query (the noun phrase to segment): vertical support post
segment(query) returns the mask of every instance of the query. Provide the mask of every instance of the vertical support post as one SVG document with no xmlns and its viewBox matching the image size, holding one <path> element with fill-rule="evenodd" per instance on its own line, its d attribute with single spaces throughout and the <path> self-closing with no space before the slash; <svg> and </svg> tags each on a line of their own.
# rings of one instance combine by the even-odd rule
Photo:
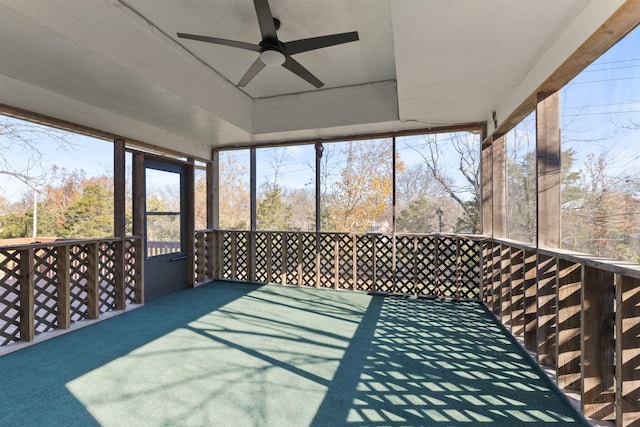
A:
<svg viewBox="0 0 640 427">
<path fill-rule="evenodd" d="M 339 289 L 339 265 L 340 261 L 339 252 L 340 251 L 339 238 L 337 232 L 334 236 L 334 258 L 333 262 L 334 274 L 334 289 Z"/>
<path fill-rule="evenodd" d="M 34 305 L 35 299 L 34 290 L 34 250 L 30 248 L 28 249 L 20 250 L 20 264 L 19 268 L 20 274 L 20 292 L 19 296 L 21 313 L 19 327 L 21 341 L 33 341 L 35 334 L 35 318 Z"/>
<path fill-rule="evenodd" d="M 357 236 L 354 234 L 352 237 L 352 278 L 353 282 L 352 286 L 352 290 L 358 290 L 358 286 L 357 285 L 358 281 L 357 268 L 357 258 L 358 260 L 357 253 Z"/>
<path fill-rule="evenodd" d="M 220 254 L 220 246 L 218 242 L 220 239 L 220 230 L 207 231 L 207 264 L 208 268 L 207 274 L 212 280 L 216 280 L 220 279 L 220 270 L 218 261 L 218 257 Z"/>
<path fill-rule="evenodd" d="M 371 236 L 372 250 L 372 287 L 371 291 L 376 292 L 378 287 L 377 284 L 377 238 L 376 234 Z"/>
<path fill-rule="evenodd" d="M 493 304 L 490 308 L 494 314 L 501 314 L 501 303 L 502 267 L 502 244 L 494 242 L 493 251 L 493 263 L 492 261 L 493 271 L 492 275 L 493 281 L 491 287 L 492 298 Z"/>
<path fill-rule="evenodd" d="M 616 399 L 616 425 L 622 427 L 628 427 L 640 425 L 640 370 L 638 370 L 638 361 L 640 357 L 640 279 L 616 274 L 616 352 Z"/>
<path fill-rule="evenodd" d="M 509 272 L 511 284 L 511 334 L 521 336 L 524 331 L 524 256 L 524 250 L 519 248 L 512 247 L 510 256 L 511 260 Z"/>
<path fill-rule="evenodd" d="M 114 236 L 121 239 L 115 242 L 114 265 L 114 276 L 115 304 L 117 310 L 124 310 L 126 306 L 125 274 L 125 249 L 126 223 L 126 209 L 125 204 L 126 200 L 125 155 L 125 141 L 117 138 L 114 142 L 114 180 L 113 184 L 114 200 Z"/>
<path fill-rule="evenodd" d="M 501 274 L 500 283 L 501 289 L 500 298 L 501 302 L 500 315 L 502 324 L 511 328 L 512 308 L 512 293 L 511 270 L 511 247 L 503 244 L 501 250 Z"/>
<path fill-rule="evenodd" d="M 207 229 L 219 229 L 219 153 L 217 150 L 213 150 L 212 155 L 212 161 L 206 163 L 206 176 L 207 198 Z"/>
<path fill-rule="evenodd" d="M 483 271 L 482 294 L 481 298 L 487 307 L 491 310 L 493 306 L 493 296 L 492 292 L 493 276 L 493 248 L 496 243 L 491 240 L 487 240 L 483 245 Z"/>
<path fill-rule="evenodd" d="M 206 251 L 207 232 L 199 232 L 196 237 L 196 252 L 197 256 L 195 257 L 196 261 L 195 270 L 195 283 L 201 283 L 205 281 L 208 276 L 206 269 L 206 265 L 207 249 Z"/>
<path fill-rule="evenodd" d="M 560 248 L 561 220 L 561 195 L 560 191 L 561 181 L 561 165 L 560 156 L 561 152 L 559 102 L 559 92 L 539 93 L 537 99 L 536 119 L 537 185 L 537 247 Z"/>
<path fill-rule="evenodd" d="M 493 146 L 491 141 L 483 143 L 481 155 L 481 171 L 482 185 L 481 189 L 482 217 L 482 232 L 484 235 L 491 236 L 493 235 L 493 181 L 492 183 L 493 175 L 493 152 L 492 154 Z"/>
<path fill-rule="evenodd" d="M 145 211 L 146 207 L 145 194 L 145 178 L 144 155 L 140 153 L 133 153 L 133 159 L 132 182 L 132 201 L 133 223 L 133 234 L 138 237 L 135 241 L 135 291 L 134 302 L 138 304 L 144 304 L 144 266 L 146 257 L 145 236 Z"/>
<path fill-rule="evenodd" d="M 303 282 L 304 278 L 303 273 L 303 232 L 299 232 L 294 234 L 297 238 L 297 268 L 298 286 L 307 286 Z"/>
<path fill-rule="evenodd" d="M 266 233 L 267 249 L 267 257 L 266 261 L 267 273 L 267 283 L 274 283 L 273 276 L 273 272 L 272 268 L 273 264 L 273 256 L 272 239 L 272 235 L 271 231 Z"/>
<path fill-rule="evenodd" d="M 185 208 L 186 222 L 185 233 L 185 255 L 189 258 L 186 263 L 187 272 L 186 276 L 188 286 L 195 287 L 196 283 L 195 278 L 195 268 L 194 264 L 195 256 L 195 170 L 194 159 L 189 158 L 188 163 L 185 168 Z"/>
<path fill-rule="evenodd" d="M 413 258 L 412 261 L 413 270 L 412 273 L 412 286 L 413 290 L 412 295 L 417 296 L 418 294 L 418 270 L 417 266 L 418 262 L 418 237 L 414 235 L 412 238 L 413 245 L 413 249 L 411 253 Z"/>
<path fill-rule="evenodd" d="M 321 161 L 323 154 L 324 148 L 321 142 L 316 142 L 315 147 L 316 156 L 315 159 L 315 194 L 316 198 L 315 203 L 315 258 L 316 280 L 316 287 L 321 287 L 321 233 L 321 187 L 322 182 L 321 179 Z"/>
<path fill-rule="evenodd" d="M 64 245 L 57 248 L 57 302 L 58 312 L 57 314 L 58 328 L 65 329 L 69 328 L 71 323 L 70 318 L 70 245 Z"/>
<path fill-rule="evenodd" d="M 582 279 L 583 286 L 582 297 L 582 319 L 581 328 L 582 340 L 581 344 L 582 364 L 582 408 L 585 416 L 600 419 L 608 419 L 613 417 L 615 413 L 614 402 L 615 395 L 614 386 L 614 325 L 615 321 L 614 308 L 615 297 L 614 274 L 586 265 L 583 270 Z"/>
<path fill-rule="evenodd" d="M 256 167 L 257 163 L 256 156 L 256 148 L 250 148 L 250 230 L 253 231 L 257 230 L 257 212 L 256 208 L 257 198 L 257 180 L 256 176 L 257 174 Z"/>
<path fill-rule="evenodd" d="M 99 242 L 89 242 L 87 246 L 87 315 L 88 319 L 98 319 L 100 314 L 99 301 Z"/>
<path fill-rule="evenodd" d="M 493 139 L 492 160 L 492 168 L 493 172 L 492 187 L 493 215 L 493 223 L 492 225 L 494 237 L 506 237 L 506 146 L 506 139 L 504 135 L 499 135 Z"/>
<path fill-rule="evenodd" d="M 231 280 L 237 280 L 237 231 L 230 231 L 231 240 L 230 244 L 231 246 L 230 250 L 231 276 Z"/>
<path fill-rule="evenodd" d="M 582 265 L 562 259 L 558 259 L 557 313 L 558 342 L 557 351 L 557 384 L 559 388 L 581 391 L 580 365 L 580 354 L 581 338 L 580 334 L 581 322 L 581 293 Z"/>
<path fill-rule="evenodd" d="M 525 249 L 524 254 L 524 342 L 525 348 L 531 351 L 537 351 L 537 327 L 538 323 L 537 312 L 537 255 L 535 251 Z"/>
<path fill-rule="evenodd" d="M 257 164 L 256 149 L 251 147 L 250 152 L 250 231 L 248 243 L 248 268 L 249 270 L 247 276 L 249 281 L 255 281 L 255 265 L 256 251 L 255 232 L 257 229 L 257 172 L 256 168 Z M 286 277 L 286 268 L 285 270 L 285 279 Z M 286 280 L 281 283 L 285 284 Z"/>
<path fill-rule="evenodd" d="M 555 257 L 539 254 L 538 259 L 537 288 L 537 347 L 538 363 L 542 365 L 551 366 L 555 366 L 556 362 L 556 346 L 557 342 L 556 333 L 556 311 L 557 263 Z"/>
<path fill-rule="evenodd" d="M 208 237 L 207 242 L 208 246 L 207 251 L 208 258 L 207 262 L 209 267 L 208 275 L 212 280 L 216 280 L 220 279 L 220 272 L 218 260 L 221 255 L 218 244 L 219 234 L 218 230 L 219 228 L 219 152 L 216 150 L 212 150 L 212 161 L 207 163 L 206 168 L 207 202 L 207 229 L 216 231 L 207 233 Z"/>
<path fill-rule="evenodd" d="M 287 232 L 281 232 L 282 239 L 281 237 L 282 245 L 282 250 L 280 255 L 281 257 L 281 263 L 282 267 L 281 272 L 280 282 L 283 286 L 287 284 L 288 262 L 288 236 L 289 236 Z"/>
<path fill-rule="evenodd" d="M 215 257 L 216 261 L 215 260 L 216 267 L 218 274 L 217 278 L 224 278 L 224 269 L 223 265 L 224 255 L 224 236 L 226 232 L 222 231 L 216 231 L 216 249 L 215 253 L 216 253 Z"/>
</svg>

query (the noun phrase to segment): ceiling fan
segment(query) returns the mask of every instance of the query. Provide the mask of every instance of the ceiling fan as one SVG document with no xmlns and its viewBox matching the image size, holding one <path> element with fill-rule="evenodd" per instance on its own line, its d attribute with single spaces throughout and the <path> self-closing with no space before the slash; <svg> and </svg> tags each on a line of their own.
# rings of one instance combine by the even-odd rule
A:
<svg viewBox="0 0 640 427">
<path fill-rule="evenodd" d="M 280 26 L 280 21 L 272 15 L 269 5 L 268 0 L 254 0 L 254 4 L 262 37 L 262 41 L 258 45 L 243 42 L 199 35 L 180 33 L 176 33 L 179 38 L 189 39 L 233 47 L 258 52 L 260 55 L 250 67 L 238 83 L 238 87 L 244 87 L 266 66 L 282 66 L 300 77 L 317 88 L 321 87 L 325 84 L 290 56 L 300 53 L 359 40 L 357 31 L 316 37 L 286 42 L 281 42 L 278 38 L 276 33 Z"/>
</svg>

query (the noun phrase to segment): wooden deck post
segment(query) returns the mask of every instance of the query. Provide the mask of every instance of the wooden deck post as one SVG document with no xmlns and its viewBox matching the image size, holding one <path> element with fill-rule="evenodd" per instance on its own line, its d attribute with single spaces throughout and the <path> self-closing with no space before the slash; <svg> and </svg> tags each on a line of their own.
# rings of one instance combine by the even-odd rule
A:
<svg viewBox="0 0 640 427">
<path fill-rule="evenodd" d="M 35 321 L 34 304 L 35 300 L 34 289 L 34 249 L 24 249 L 20 251 L 20 292 L 19 296 L 20 302 L 20 324 L 19 322 L 20 338 L 23 341 L 33 341 L 35 334 Z"/>
<path fill-rule="evenodd" d="M 500 314 L 501 322 L 510 329 L 511 328 L 512 306 L 512 294 L 511 271 L 511 247 L 507 245 L 503 244 L 501 248 L 500 279 L 500 301 L 501 299 Z"/>
<path fill-rule="evenodd" d="M 184 214 L 186 215 L 185 246 L 184 250 L 188 260 L 186 263 L 187 272 L 186 273 L 187 285 L 191 287 L 195 287 L 196 283 L 194 263 L 195 257 L 195 167 L 193 158 L 189 158 L 188 163 L 185 167 L 185 178 L 186 182 L 185 189 L 185 204 L 186 208 Z"/>
<path fill-rule="evenodd" d="M 492 195 L 493 185 L 492 181 L 493 177 L 493 165 L 492 167 L 493 152 L 492 154 L 493 146 L 490 141 L 483 143 L 481 155 L 481 166 L 482 184 L 481 191 L 482 233 L 487 236 L 493 236 L 493 193 Z"/>
<path fill-rule="evenodd" d="M 519 248 L 512 247 L 510 257 L 511 259 L 509 272 L 511 284 L 511 333 L 518 336 L 522 335 L 524 331 L 524 278 L 525 274 L 524 267 L 524 250 Z"/>
<path fill-rule="evenodd" d="M 100 314 L 99 299 L 99 291 L 100 287 L 99 280 L 99 242 L 89 242 L 87 246 L 87 319 L 98 319 Z"/>
<path fill-rule="evenodd" d="M 557 384 L 559 388 L 581 391 L 581 354 L 580 350 L 581 306 L 581 293 L 582 265 L 559 258 L 558 263 L 557 308 Z"/>
<path fill-rule="evenodd" d="M 114 253 L 114 277 L 115 305 L 117 310 L 124 310 L 126 306 L 125 261 L 125 257 L 126 215 L 126 210 L 125 206 L 126 198 L 125 145 L 125 141 L 117 138 L 114 142 L 114 180 L 113 184 L 114 196 L 114 236 L 121 239 L 115 242 Z"/>
<path fill-rule="evenodd" d="M 58 328 L 65 329 L 69 328 L 71 323 L 70 318 L 70 245 L 64 245 L 57 248 L 57 283 L 56 287 L 57 297 L 57 303 L 58 311 L 57 316 Z"/>
<path fill-rule="evenodd" d="M 140 238 L 135 240 L 135 267 L 134 302 L 138 304 L 144 304 L 144 266 L 146 257 L 145 248 L 145 178 L 144 155 L 140 153 L 134 153 L 133 158 L 132 181 L 132 201 L 133 223 L 133 234 Z"/>
<path fill-rule="evenodd" d="M 537 247 L 556 248 L 560 247 L 561 195 L 560 191 L 561 181 L 561 169 L 560 160 L 561 150 L 560 137 L 559 92 L 539 93 L 537 99 L 536 121 L 537 197 Z"/>
<path fill-rule="evenodd" d="M 583 269 L 582 280 L 583 285 L 582 298 L 581 348 L 582 358 L 582 408 L 585 416 L 601 419 L 612 419 L 615 413 L 614 402 L 615 395 L 614 386 L 614 325 L 615 321 L 614 310 L 615 295 L 614 284 L 614 274 L 586 265 Z"/>
<path fill-rule="evenodd" d="M 530 250 L 525 250 L 524 253 L 524 344 L 526 349 L 533 351 L 537 351 L 537 327 L 538 323 L 537 314 L 537 252 Z"/>
<path fill-rule="evenodd" d="M 493 208 L 492 213 L 492 229 L 494 237 L 507 237 L 506 224 L 506 139 L 504 135 L 498 135 L 493 137 L 492 152 L 492 204 Z"/>
<path fill-rule="evenodd" d="M 556 366 L 556 310 L 557 262 L 555 257 L 539 254 L 538 256 L 537 283 L 537 351 L 538 362 L 542 365 L 551 366 Z"/>
</svg>

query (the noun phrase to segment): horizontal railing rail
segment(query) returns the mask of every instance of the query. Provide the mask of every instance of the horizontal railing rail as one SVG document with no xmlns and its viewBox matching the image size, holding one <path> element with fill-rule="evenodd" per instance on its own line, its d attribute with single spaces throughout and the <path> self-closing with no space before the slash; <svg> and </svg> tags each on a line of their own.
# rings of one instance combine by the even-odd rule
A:
<svg viewBox="0 0 640 427">
<path fill-rule="evenodd" d="M 104 313 L 116 310 L 123 310 L 127 305 L 141 303 L 143 299 L 142 279 L 143 242 L 141 237 L 129 236 L 124 238 L 68 239 L 0 247 L 0 346 L 23 341 L 32 341 L 39 334 L 59 329 L 68 329 L 72 323 L 85 319 L 97 319 Z"/>
</svg>

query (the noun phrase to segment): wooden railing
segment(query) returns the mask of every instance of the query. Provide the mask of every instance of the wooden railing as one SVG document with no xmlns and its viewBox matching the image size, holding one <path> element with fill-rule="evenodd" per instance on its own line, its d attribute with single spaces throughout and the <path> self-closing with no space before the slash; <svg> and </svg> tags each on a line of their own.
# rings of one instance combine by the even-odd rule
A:
<svg viewBox="0 0 640 427">
<path fill-rule="evenodd" d="M 181 251 L 181 241 L 155 241 L 147 240 L 147 257 L 169 254 Z"/>
<path fill-rule="evenodd" d="M 401 234 L 395 235 L 300 232 L 224 231 L 205 230 L 196 232 L 195 267 L 196 282 L 203 282 L 215 278 L 263 283 L 270 283 L 384 293 L 480 300 L 481 296 L 481 242 L 467 236 L 435 235 L 415 235 Z"/>
<path fill-rule="evenodd" d="M 492 240 L 486 242 L 483 251 L 484 277 L 483 301 L 514 335 L 522 337 L 525 347 L 536 353 L 539 364 L 554 367 L 559 388 L 579 395 L 583 412 L 586 416 L 597 419 L 615 421 L 617 426 L 639 426 L 640 420 L 640 266 L 561 250 L 542 249 L 509 241 Z"/>
<path fill-rule="evenodd" d="M 22 341 L 32 341 L 37 334 L 58 329 L 67 329 L 75 322 L 85 319 L 98 319 L 102 313 L 123 309 L 129 304 L 142 303 L 143 293 L 142 262 L 143 258 L 142 239 L 137 237 L 69 240 L 13 246 L 0 246 L 0 346 Z"/>
<path fill-rule="evenodd" d="M 481 300 L 515 336 L 521 337 L 525 347 L 534 353 L 539 364 L 554 368 L 558 387 L 579 397 L 584 415 L 592 418 L 614 421 L 617 426 L 640 426 L 640 266 L 559 250 L 543 249 L 515 242 L 472 236 L 444 235 L 397 235 L 284 232 L 215 231 L 196 231 L 195 274 L 196 282 L 205 282 L 213 278 L 361 291 Z"/>
</svg>

